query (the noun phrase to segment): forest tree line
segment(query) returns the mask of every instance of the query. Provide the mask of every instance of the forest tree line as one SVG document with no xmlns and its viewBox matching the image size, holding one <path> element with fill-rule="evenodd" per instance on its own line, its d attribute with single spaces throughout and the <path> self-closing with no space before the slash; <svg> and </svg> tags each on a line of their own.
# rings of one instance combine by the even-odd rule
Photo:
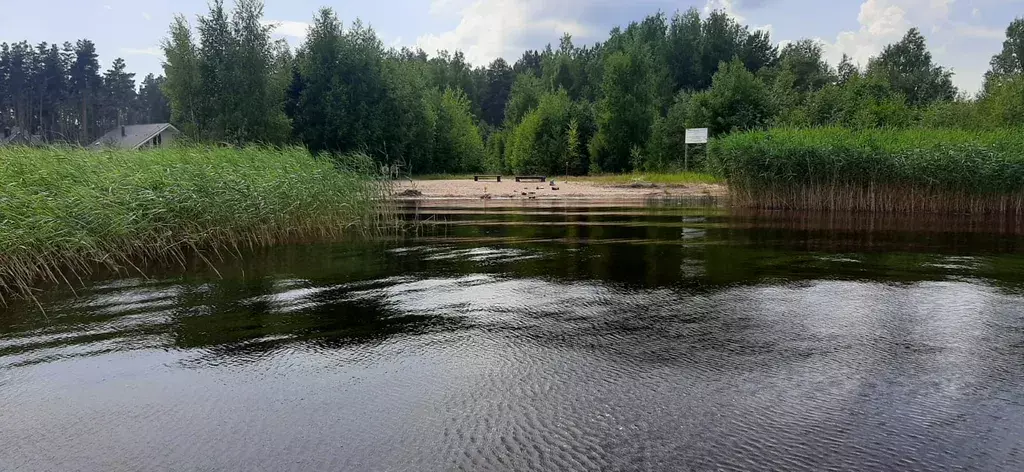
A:
<svg viewBox="0 0 1024 472">
<path fill-rule="evenodd" d="M 0 43 L 0 130 L 8 137 L 20 131 L 21 136 L 51 143 L 64 142 L 87 144 L 118 125 L 142 123 L 167 122 L 170 117 L 170 108 L 161 90 L 165 78 L 148 75 L 137 85 L 134 74 L 127 72 L 124 59 L 116 58 L 105 72 L 101 70 L 95 46 L 91 41 L 83 39 L 74 43 L 66 42 L 61 45 L 43 42 L 34 46 L 24 41 L 12 44 Z"/>
<path fill-rule="evenodd" d="M 315 154 L 364 151 L 382 163 L 399 164 L 408 173 L 458 173 L 484 170 L 573 174 L 673 169 L 681 165 L 685 127 L 709 127 L 712 135 L 772 127 L 998 128 L 1024 126 L 1024 18 L 1010 23 L 1002 51 L 992 58 L 982 92 L 970 97 L 954 88 L 951 71 L 935 62 L 920 31 L 912 29 L 865 64 L 854 64 L 848 56 L 835 66 L 826 62 L 822 44 L 808 38 L 778 46 L 765 31 L 753 30 L 718 10 L 703 17 L 695 8 L 669 15 L 660 12 L 611 31 L 606 41 L 578 47 L 569 35 L 541 50 L 527 50 L 512 65 L 499 57 L 485 67 L 469 64 L 461 52 L 439 51 L 431 57 L 421 50 L 386 48 L 373 29 L 357 20 L 346 26 L 329 7 L 316 12 L 304 43 L 292 52 L 284 41 L 273 41 L 259 0 L 237 0 L 230 12 L 221 0 L 214 0 L 194 24 L 182 15 L 175 18 L 163 46 L 165 80 L 147 78 L 134 103 L 148 103 L 146 81 L 155 81 L 170 105 L 170 120 L 193 140 L 228 143 L 302 144 Z M 95 53 L 60 48 L 61 93 L 34 108 L 39 93 L 12 100 L 5 91 L 0 117 L 4 122 L 31 123 L 72 137 L 80 124 L 98 129 L 119 119 L 129 121 L 153 108 L 132 105 L 115 67 L 97 80 L 95 65 Z"/>
</svg>

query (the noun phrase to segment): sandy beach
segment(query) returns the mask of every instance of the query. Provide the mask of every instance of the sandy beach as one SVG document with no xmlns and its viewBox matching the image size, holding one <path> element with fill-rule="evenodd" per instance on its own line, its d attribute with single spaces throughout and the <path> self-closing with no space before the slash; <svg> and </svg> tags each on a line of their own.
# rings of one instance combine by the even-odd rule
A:
<svg viewBox="0 0 1024 472">
<path fill-rule="evenodd" d="M 516 182 L 510 177 L 501 182 L 464 180 L 403 180 L 395 182 L 395 196 L 399 199 L 483 199 L 538 200 L 589 199 L 614 200 L 634 200 L 665 199 L 685 197 L 718 197 L 726 195 L 727 191 L 725 185 L 696 183 L 683 185 L 639 184 L 604 184 L 582 181 L 563 180 L 555 179 L 553 186 L 551 182 Z"/>
</svg>

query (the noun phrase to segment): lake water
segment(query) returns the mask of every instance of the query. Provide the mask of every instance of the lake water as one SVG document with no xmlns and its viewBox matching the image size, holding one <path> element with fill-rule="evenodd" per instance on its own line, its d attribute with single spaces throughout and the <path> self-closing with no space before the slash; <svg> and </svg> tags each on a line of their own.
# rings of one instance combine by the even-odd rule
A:
<svg viewBox="0 0 1024 472">
<path fill-rule="evenodd" d="M 46 317 L 32 303 L 16 303 L 0 311 L 0 471 L 88 470 L 277 471 L 290 470 L 1008 470 L 1024 470 L 1024 234 L 1016 222 L 853 215 L 740 214 L 684 202 L 643 207 L 548 205 L 504 207 L 498 202 L 483 202 L 474 209 L 436 205 L 410 208 L 407 217 L 425 222 L 404 237 L 373 243 L 278 247 L 209 266 L 196 262 L 184 277 L 174 268 L 148 279 L 98 277 L 76 292 L 50 291 L 39 294 Z"/>
</svg>

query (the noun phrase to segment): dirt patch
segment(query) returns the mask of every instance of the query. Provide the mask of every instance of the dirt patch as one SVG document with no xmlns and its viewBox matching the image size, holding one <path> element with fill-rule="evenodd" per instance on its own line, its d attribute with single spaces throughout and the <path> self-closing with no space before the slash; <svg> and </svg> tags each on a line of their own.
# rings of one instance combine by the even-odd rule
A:
<svg viewBox="0 0 1024 472">
<path fill-rule="evenodd" d="M 398 197 L 404 197 L 408 198 L 421 197 L 423 196 L 423 192 L 417 189 L 408 188 L 404 190 L 395 194 Z"/>
<path fill-rule="evenodd" d="M 660 187 L 656 184 L 648 182 L 632 182 L 632 183 L 620 186 L 620 188 L 641 189 L 655 189 Z"/>
</svg>

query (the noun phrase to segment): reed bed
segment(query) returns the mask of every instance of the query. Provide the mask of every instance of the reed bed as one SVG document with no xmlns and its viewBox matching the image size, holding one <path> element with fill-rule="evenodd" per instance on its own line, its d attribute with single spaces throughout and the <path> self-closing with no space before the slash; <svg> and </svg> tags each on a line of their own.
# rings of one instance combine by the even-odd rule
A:
<svg viewBox="0 0 1024 472">
<path fill-rule="evenodd" d="M 335 159 L 315 159 L 302 148 L 273 149 L 257 148 L 242 149 L 189 147 L 141 151 L 91 151 L 79 148 L 40 148 L 4 147 L 0 149 L 0 297 L 13 295 L 32 296 L 32 287 L 46 281 L 74 286 L 95 269 L 132 270 L 152 262 L 180 263 L 184 267 L 186 254 L 193 253 L 209 261 L 245 247 L 308 239 L 333 239 L 352 232 L 376 231 L 390 216 L 379 207 L 390 190 L 365 156 L 346 156 Z"/>
<path fill-rule="evenodd" d="M 778 129 L 734 134 L 713 140 L 710 149 L 710 166 L 728 181 L 732 203 L 742 206 L 769 209 L 837 210 L 859 210 L 908 213 L 929 212 L 1024 214 L 1024 130 L 999 130 L 978 132 L 942 129 L 874 130 L 853 130 L 838 128 L 813 129 Z"/>
</svg>

